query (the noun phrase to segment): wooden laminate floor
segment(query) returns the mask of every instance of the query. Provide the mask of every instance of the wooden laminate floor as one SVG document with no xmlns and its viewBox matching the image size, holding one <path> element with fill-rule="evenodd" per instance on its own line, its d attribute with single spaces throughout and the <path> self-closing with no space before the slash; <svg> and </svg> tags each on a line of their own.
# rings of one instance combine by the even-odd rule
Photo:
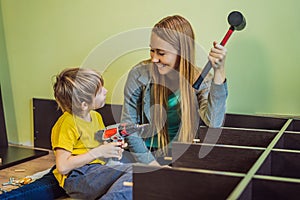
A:
<svg viewBox="0 0 300 200">
<path fill-rule="evenodd" d="M 41 150 L 49 151 L 49 154 L 29 161 L 7 168 L 0 170 L 0 185 L 1 189 L 8 191 L 12 189 L 17 188 L 17 186 L 7 185 L 2 185 L 8 182 L 10 178 L 14 178 L 15 180 L 19 180 L 26 177 L 37 173 L 37 172 L 41 172 L 50 168 L 55 164 L 55 157 L 52 150 L 43 149 Z"/>
</svg>

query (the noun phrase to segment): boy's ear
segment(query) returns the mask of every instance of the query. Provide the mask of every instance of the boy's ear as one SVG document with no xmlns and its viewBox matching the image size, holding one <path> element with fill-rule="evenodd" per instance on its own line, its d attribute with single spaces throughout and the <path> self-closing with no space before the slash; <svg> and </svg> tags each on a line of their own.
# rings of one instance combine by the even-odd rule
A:
<svg viewBox="0 0 300 200">
<path fill-rule="evenodd" d="M 89 105 L 85 102 L 82 102 L 81 104 L 81 108 L 84 112 L 85 111 L 89 109 Z"/>
</svg>

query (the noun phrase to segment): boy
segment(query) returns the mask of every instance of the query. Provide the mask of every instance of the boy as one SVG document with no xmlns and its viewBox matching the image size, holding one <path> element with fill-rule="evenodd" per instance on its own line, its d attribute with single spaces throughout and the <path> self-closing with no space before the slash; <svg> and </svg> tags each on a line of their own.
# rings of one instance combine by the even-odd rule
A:
<svg viewBox="0 0 300 200">
<path fill-rule="evenodd" d="M 79 199 L 132 199 L 132 188 L 123 186 L 123 182 L 132 182 L 132 170 L 131 165 L 122 164 L 124 165 L 105 166 L 104 158 L 117 158 L 121 160 L 123 149 L 127 144 L 117 142 L 101 144 L 94 139 L 94 134 L 99 130 L 104 128 L 104 126 L 101 115 L 93 109 L 104 107 L 107 90 L 103 86 L 103 80 L 100 74 L 91 69 L 81 68 L 66 69 L 56 76 L 56 81 L 53 86 L 55 99 L 63 113 L 63 115 L 57 121 L 53 127 L 51 137 L 52 145 L 56 158 L 56 168 L 53 172 L 61 187 L 65 189 L 67 194 L 72 198 Z"/>
</svg>

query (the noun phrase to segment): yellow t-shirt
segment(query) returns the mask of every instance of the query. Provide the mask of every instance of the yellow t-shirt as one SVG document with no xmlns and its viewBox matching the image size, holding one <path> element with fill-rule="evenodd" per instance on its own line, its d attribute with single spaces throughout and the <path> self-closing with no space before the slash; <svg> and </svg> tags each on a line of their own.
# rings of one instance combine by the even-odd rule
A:
<svg viewBox="0 0 300 200">
<path fill-rule="evenodd" d="M 55 150 L 55 148 L 61 148 L 66 150 L 72 153 L 72 155 L 76 155 L 83 154 L 96 147 L 99 146 L 100 143 L 94 139 L 94 134 L 99 130 L 105 127 L 100 114 L 95 111 L 90 111 L 91 118 L 91 122 L 86 121 L 78 117 L 67 112 L 64 112 L 62 116 L 56 122 L 52 129 L 51 139 L 52 145 L 52 149 Z M 63 175 L 58 173 L 57 168 L 53 172 L 61 187 L 63 187 L 65 178 L 66 179 L 67 175 Z M 96 163 L 105 164 L 104 160 L 96 159 L 90 163 Z"/>
</svg>

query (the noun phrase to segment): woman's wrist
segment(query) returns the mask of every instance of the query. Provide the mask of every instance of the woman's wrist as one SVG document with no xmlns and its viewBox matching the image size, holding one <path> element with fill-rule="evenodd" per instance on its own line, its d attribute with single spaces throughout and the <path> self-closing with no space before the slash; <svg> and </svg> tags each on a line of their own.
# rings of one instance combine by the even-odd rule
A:
<svg viewBox="0 0 300 200">
<path fill-rule="evenodd" d="M 219 85 L 224 83 L 226 79 L 225 71 L 224 68 L 218 68 L 220 69 L 216 69 L 214 70 L 214 74 L 213 81 L 214 83 Z"/>
</svg>

